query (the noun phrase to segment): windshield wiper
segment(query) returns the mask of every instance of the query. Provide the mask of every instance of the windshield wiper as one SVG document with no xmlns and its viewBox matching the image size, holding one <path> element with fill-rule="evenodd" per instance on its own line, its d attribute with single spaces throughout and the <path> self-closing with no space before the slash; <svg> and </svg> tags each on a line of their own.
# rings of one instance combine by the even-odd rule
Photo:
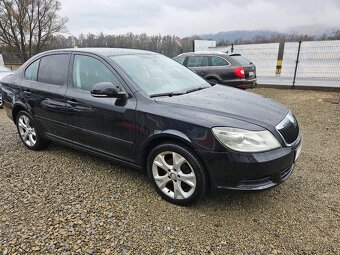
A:
<svg viewBox="0 0 340 255">
<path fill-rule="evenodd" d="M 173 96 L 185 94 L 186 93 L 180 92 L 166 92 L 164 93 L 158 93 L 150 95 L 151 98 L 156 97 L 166 96 L 171 97 Z"/>
<path fill-rule="evenodd" d="M 173 96 L 186 94 L 196 91 L 201 90 L 206 88 L 210 88 L 206 86 L 199 86 L 201 87 L 197 87 L 189 89 L 184 92 L 183 91 L 171 92 L 158 93 L 150 95 L 151 98 L 155 97 L 168 96 L 170 97 Z"/>
<path fill-rule="evenodd" d="M 186 94 L 189 93 L 200 90 L 207 88 L 210 88 L 206 86 L 199 86 L 201 87 L 196 87 L 188 90 L 185 92 Z"/>
</svg>

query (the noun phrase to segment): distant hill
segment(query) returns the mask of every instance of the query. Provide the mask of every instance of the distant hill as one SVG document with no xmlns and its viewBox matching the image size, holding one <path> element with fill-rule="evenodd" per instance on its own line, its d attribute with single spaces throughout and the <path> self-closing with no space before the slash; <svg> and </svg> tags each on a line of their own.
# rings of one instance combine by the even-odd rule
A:
<svg viewBox="0 0 340 255">
<path fill-rule="evenodd" d="M 269 37 L 274 34 L 276 33 L 276 32 L 265 30 L 240 30 L 236 31 L 231 31 L 214 33 L 208 34 L 204 34 L 198 35 L 200 39 L 205 40 L 212 40 L 217 41 L 217 42 L 222 40 L 231 42 L 236 40 L 238 39 L 247 40 L 251 40 L 256 36 L 264 36 Z"/>
<path fill-rule="evenodd" d="M 303 26 L 291 28 L 284 32 L 278 32 L 267 30 L 243 30 L 229 31 L 214 33 L 204 34 L 198 35 L 200 39 L 205 40 L 213 40 L 218 42 L 222 40 L 232 42 L 239 39 L 244 40 L 253 40 L 257 36 L 266 37 L 270 37 L 274 35 L 279 35 L 277 34 L 283 35 L 296 34 L 313 36 L 318 37 L 325 35 L 328 36 L 335 32 L 340 30 L 340 27 L 336 28 L 337 27 L 327 27 L 319 25 L 313 26 Z"/>
</svg>

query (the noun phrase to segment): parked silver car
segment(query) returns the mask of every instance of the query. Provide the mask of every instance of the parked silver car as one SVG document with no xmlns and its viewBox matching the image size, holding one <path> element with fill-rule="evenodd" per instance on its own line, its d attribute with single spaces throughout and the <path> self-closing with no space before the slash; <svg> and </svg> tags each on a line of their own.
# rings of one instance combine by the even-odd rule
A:
<svg viewBox="0 0 340 255">
<path fill-rule="evenodd" d="M 12 74 L 12 71 L 9 69 L 3 66 L 0 66 L 0 80 L 4 77 L 10 74 Z M 3 102 L 2 98 L 1 85 L 0 87 L 0 109 L 3 108 Z"/>
</svg>

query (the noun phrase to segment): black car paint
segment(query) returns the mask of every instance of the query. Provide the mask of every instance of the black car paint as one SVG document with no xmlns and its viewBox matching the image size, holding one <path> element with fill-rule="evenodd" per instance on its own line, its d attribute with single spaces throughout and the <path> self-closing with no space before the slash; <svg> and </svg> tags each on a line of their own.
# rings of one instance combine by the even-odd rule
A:
<svg viewBox="0 0 340 255">
<path fill-rule="evenodd" d="M 10 118 L 14 119 L 16 113 L 21 109 L 28 111 L 34 118 L 39 129 L 45 137 L 54 141 L 124 163 L 140 169 L 144 169 L 148 151 L 155 145 L 168 140 L 176 141 L 184 144 L 194 150 L 205 165 L 209 177 L 211 190 L 226 189 L 261 189 L 276 185 L 285 179 L 276 177 L 285 169 L 293 167 L 296 147 L 300 144 L 300 136 L 292 147 L 287 147 L 275 127 L 286 115 L 289 110 L 284 106 L 258 95 L 219 85 L 179 96 L 151 98 L 138 88 L 113 60 L 93 50 L 72 49 L 70 50 L 60 50 L 39 54 L 21 67 L 11 76 L 2 81 L 5 111 Z M 123 99 L 111 98 L 98 98 L 91 96 L 89 92 L 79 90 L 72 87 L 72 60 L 74 53 L 93 56 L 109 67 L 111 71 L 117 73 L 124 90 L 128 94 L 128 98 Z M 273 133 L 283 147 L 272 151 L 258 153 L 242 153 L 233 151 L 223 146 L 212 133 L 211 128 L 216 126 L 224 126 L 237 127 L 252 130 L 261 130 L 268 129 Z M 47 54 L 57 53 L 69 53 L 71 58 L 67 76 L 64 85 L 58 87 L 25 80 L 23 74 L 26 67 L 36 59 Z M 244 188 L 238 184 L 245 179 L 258 178 L 269 175 L 273 177 L 271 185 Z"/>
</svg>

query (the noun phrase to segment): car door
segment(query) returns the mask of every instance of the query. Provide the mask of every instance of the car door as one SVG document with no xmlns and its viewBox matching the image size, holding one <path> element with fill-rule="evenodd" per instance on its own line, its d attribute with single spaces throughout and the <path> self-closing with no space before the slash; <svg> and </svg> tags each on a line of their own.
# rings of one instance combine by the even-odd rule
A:
<svg viewBox="0 0 340 255">
<path fill-rule="evenodd" d="M 120 76 L 105 61 L 98 57 L 90 54 L 77 54 L 72 55 L 72 66 L 69 79 L 69 85 L 66 94 L 66 104 L 68 111 L 68 119 L 70 139 L 76 144 L 87 148 L 91 150 L 96 150 L 102 153 L 124 158 L 126 160 L 133 160 L 135 147 L 134 145 L 135 135 L 134 125 L 135 121 L 135 116 L 136 100 L 128 90 Z M 93 86 L 100 82 L 110 82 L 131 94 L 128 99 L 122 99 L 99 97 L 101 98 L 91 96 L 90 92 Z"/>
<path fill-rule="evenodd" d="M 209 72 L 210 68 L 207 56 L 189 56 L 187 61 L 186 64 L 187 67 L 192 70 L 199 75 L 204 78 Z"/>
<path fill-rule="evenodd" d="M 67 74 L 70 57 L 70 54 L 66 53 L 58 53 L 44 56 L 36 60 L 28 66 L 25 70 L 21 88 L 22 88 L 28 107 L 43 132 L 51 136 L 64 137 L 67 132 L 67 123 L 65 117 L 66 108 L 65 101 L 65 95 L 67 88 Z"/>
</svg>

